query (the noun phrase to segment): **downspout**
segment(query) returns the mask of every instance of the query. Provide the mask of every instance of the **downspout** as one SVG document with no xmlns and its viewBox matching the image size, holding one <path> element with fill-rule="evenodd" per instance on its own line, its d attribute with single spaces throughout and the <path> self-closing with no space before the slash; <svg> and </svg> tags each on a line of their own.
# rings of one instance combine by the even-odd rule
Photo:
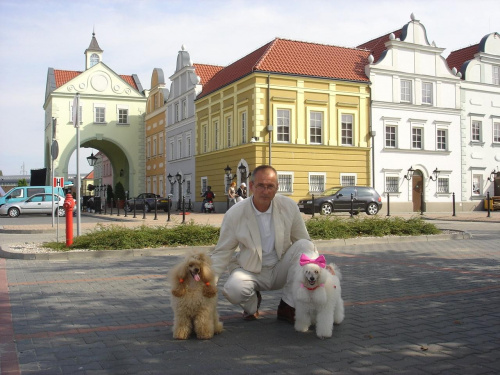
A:
<svg viewBox="0 0 500 375">
<path fill-rule="evenodd" d="M 267 81 L 268 85 L 267 90 L 267 97 L 268 101 L 267 106 L 267 127 L 269 140 L 269 164 L 267 165 L 272 165 L 272 148 L 271 150 L 272 144 L 272 131 L 273 129 L 271 124 L 270 123 L 270 106 L 271 102 L 270 97 L 270 74 L 268 74 L 268 78 Z"/>
<path fill-rule="evenodd" d="M 372 176 L 372 187 L 375 188 L 375 152 L 374 147 L 375 135 L 376 135 L 373 130 L 372 113 L 372 104 L 373 100 L 370 100 L 369 112 L 370 126 L 371 146 L 371 154 Z"/>
</svg>

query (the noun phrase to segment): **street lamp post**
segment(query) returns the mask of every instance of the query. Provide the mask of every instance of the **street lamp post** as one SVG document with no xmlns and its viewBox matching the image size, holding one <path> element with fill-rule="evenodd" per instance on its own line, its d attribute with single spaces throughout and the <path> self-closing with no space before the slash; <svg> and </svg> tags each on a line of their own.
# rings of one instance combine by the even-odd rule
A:
<svg viewBox="0 0 500 375">
<path fill-rule="evenodd" d="M 179 185 L 179 196 L 182 206 L 182 210 L 183 218 L 182 222 L 184 225 L 185 221 L 185 208 L 184 195 L 182 192 L 182 185 L 185 181 L 186 180 L 182 178 L 184 177 L 178 172 L 175 177 L 176 177 L 176 180 Z"/>
</svg>

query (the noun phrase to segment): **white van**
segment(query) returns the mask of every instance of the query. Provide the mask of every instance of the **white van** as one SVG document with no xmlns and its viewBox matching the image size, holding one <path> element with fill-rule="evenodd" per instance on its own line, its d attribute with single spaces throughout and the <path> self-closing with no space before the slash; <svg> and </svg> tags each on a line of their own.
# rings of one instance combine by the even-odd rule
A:
<svg viewBox="0 0 500 375">
<path fill-rule="evenodd" d="M 43 186 L 19 186 L 21 187 L 16 187 L 8 191 L 4 196 L 0 197 L 0 206 L 1 206 L 7 203 L 12 203 L 22 201 L 35 194 L 40 193 L 47 193 L 51 194 L 53 193 L 64 197 L 65 195 L 63 190 L 61 187 Z"/>
</svg>

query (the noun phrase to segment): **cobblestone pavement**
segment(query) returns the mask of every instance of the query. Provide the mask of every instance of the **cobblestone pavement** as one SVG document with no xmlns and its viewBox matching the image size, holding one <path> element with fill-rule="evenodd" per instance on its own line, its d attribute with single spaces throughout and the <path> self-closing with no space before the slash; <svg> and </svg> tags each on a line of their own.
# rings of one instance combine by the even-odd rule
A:
<svg viewBox="0 0 500 375">
<path fill-rule="evenodd" d="M 319 340 L 312 331 L 305 333 L 295 332 L 292 325 L 275 319 L 275 311 L 280 298 L 280 292 L 263 292 L 262 317 L 253 323 L 241 320 L 241 311 L 220 296 L 218 308 L 224 323 L 223 333 L 206 342 L 194 338 L 184 341 L 172 340 L 172 318 L 165 272 L 179 260 L 180 253 L 169 256 L 58 261 L 0 259 L 0 368 L 2 374 L 265 374 L 395 373 L 400 374 L 495 374 L 500 367 L 500 226 L 496 223 L 460 223 L 472 231 L 472 239 L 422 242 L 374 243 L 321 249 L 328 261 L 337 263 L 343 274 L 342 292 L 346 305 L 346 317 L 343 323 L 335 327 L 332 339 Z"/>
</svg>

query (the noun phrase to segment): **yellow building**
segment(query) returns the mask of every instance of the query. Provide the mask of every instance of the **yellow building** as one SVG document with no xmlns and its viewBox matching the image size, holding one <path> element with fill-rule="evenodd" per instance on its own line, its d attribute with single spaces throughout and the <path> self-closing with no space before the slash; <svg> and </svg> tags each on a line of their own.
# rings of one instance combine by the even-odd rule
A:
<svg viewBox="0 0 500 375">
<path fill-rule="evenodd" d="M 166 180 L 165 174 L 166 170 L 165 159 L 165 142 L 166 112 L 166 101 L 170 92 L 165 87 L 165 80 L 163 72 L 161 68 L 154 68 L 151 79 L 151 90 L 149 93 L 147 101 L 145 122 L 146 132 L 146 191 L 144 192 L 157 194 L 163 197 L 167 194 L 165 186 Z"/>
<path fill-rule="evenodd" d="M 370 158 L 369 109 L 370 101 L 369 82 L 364 72 L 369 52 L 364 50 L 286 40 L 277 38 L 220 71 L 204 86 L 196 101 L 196 174 L 199 178 L 195 187 L 201 194 L 208 184 L 216 194 L 219 207 L 224 207 L 228 182 L 224 170 L 228 165 L 231 169 L 231 177 L 239 184 L 247 181 L 249 172 L 261 164 L 270 164 L 279 172 L 279 192 L 297 200 L 312 193 L 318 193 L 331 186 L 350 185 L 371 185 Z"/>
</svg>

